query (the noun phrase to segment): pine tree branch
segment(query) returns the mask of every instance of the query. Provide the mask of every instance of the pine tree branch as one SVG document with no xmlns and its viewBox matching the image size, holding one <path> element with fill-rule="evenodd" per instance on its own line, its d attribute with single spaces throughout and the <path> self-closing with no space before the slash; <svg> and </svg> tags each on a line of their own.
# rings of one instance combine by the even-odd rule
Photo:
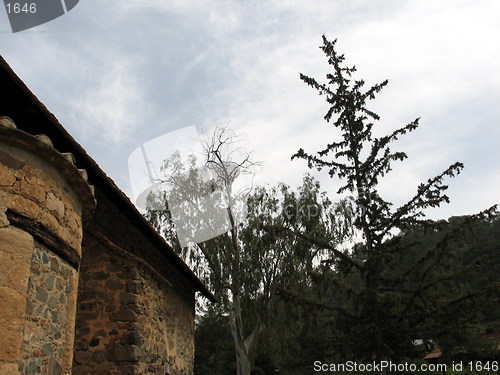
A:
<svg viewBox="0 0 500 375">
<path fill-rule="evenodd" d="M 263 225 L 262 228 L 270 232 L 276 232 L 281 233 L 286 232 L 303 239 L 308 241 L 313 244 L 323 249 L 329 250 L 333 252 L 338 258 L 343 260 L 359 270 L 363 270 L 363 267 L 352 259 L 347 255 L 335 248 L 336 247 L 327 242 L 322 241 L 317 238 L 312 237 L 300 232 L 292 230 L 288 228 L 275 226 L 269 226 Z"/>
</svg>

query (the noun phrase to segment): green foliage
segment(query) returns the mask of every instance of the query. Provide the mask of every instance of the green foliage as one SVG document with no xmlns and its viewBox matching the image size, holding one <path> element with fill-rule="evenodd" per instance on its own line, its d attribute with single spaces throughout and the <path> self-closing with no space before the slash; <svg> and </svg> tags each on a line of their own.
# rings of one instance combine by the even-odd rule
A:
<svg viewBox="0 0 500 375">
<path fill-rule="evenodd" d="M 440 288 L 447 288 L 447 295 L 451 292 L 456 296 L 453 311 L 437 310 L 433 312 L 434 317 L 423 326 L 422 337 L 434 338 L 448 358 L 458 351 L 466 349 L 468 356 L 478 359 L 485 358 L 491 358 L 494 354 L 492 342 L 485 339 L 485 334 L 500 332 L 500 307 L 498 303 L 500 296 L 500 215 L 496 213 L 486 218 L 480 218 L 467 216 L 453 217 L 446 221 L 441 221 L 439 225 L 440 230 L 427 231 L 420 229 L 406 232 L 402 239 L 402 243 L 417 242 L 420 253 L 424 253 L 446 238 L 446 233 L 455 233 L 453 243 L 449 245 L 453 256 L 447 264 L 449 270 L 439 273 L 437 269 L 432 271 L 435 278 L 448 279 L 446 283 L 436 286 L 436 294 L 445 294 Z M 415 248 L 408 256 L 413 258 L 419 256 Z"/>
<path fill-rule="evenodd" d="M 301 232 L 305 231 L 319 238 L 339 236 L 349 232 L 349 217 L 341 215 L 342 208 L 334 204 L 320 190 L 319 183 L 309 175 L 305 175 L 302 185 L 295 191 L 285 184 L 268 188 L 258 187 L 248 198 L 248 216 L 239 229 L 239 238 L 241 242 L 240 271 L 241 301 L 244 332 L 247 336 L 260 320 L 265 326 L 255 355 L 259 360 L 254 369 L 271 368 L 283 362 L 279 359 L 294 353 L 300 353 L 308 345 L 300 343 L 296 346 L 293 342 L 296 338 L 292 326 L 305 332 L 306 328 L 301 326 L 303 321 L 308 323 L 304 312 L 297 313 L 283 302 L 290 293 L 299 294 L 308 290 L 308 275 L 314 268 L 314 260 L 321 256 L 324 249 L 304 238 L 294 235 L 295 231 Z M 205 249 L 220 248 L 224 237 L 209 240 L 205 245 Z M 287 311 L 292 312 L 293 316 L 287 316 Z"/>
<path fill-rule="evenodd" d="M 339 239 L 350 231 L 350 218 L 343 213 L 343 206 L 334 204 L 319 189 L 319 183 L 309 175 L 305 176 L 301 187 L 296 192 L 284 184 L 271 188 L 257 188 L 245 198 L 248 213 L 244 221 L 238 224 L 232 185 L 241 168 L 252 165 L 247 154 L 240 163 L 231 159 L 235 152 L 227 149 L 233 140 L 233 135 L 224 128 L 216 131 L 211 142 L 206 144 L 207 159 L 205 166 L 213 176 L 207 179 L 202 169 L 196 167 L 195 157 L 189 157 L 187 164 L 182 161 L 179 154 L 175 154 L 164 163 L 164 169 L 170 171 L 160 183 L 168 183 L 170 187 L 168 195 L 149 196 L 148 218 L 157 229 L 161 230 L 179 253 L 211 288 L 221 302 L 220 313 L 227 317 L 226 321 L 230 326 L 235 348 L 238 375 L 248 375 L 260 336 L 269 327 L 268 323 L 273 306 L 281 292 L 293 290 L 307 281 L 307 275 L 313 268 L 313 262 L 325 249 L 321 246 L 295 234 L 305 232 L 317 238 Z M 227 232 L 213 238 L 186 246 L 178 239 L 197 238 L 200 227 L 212 229 L 225 219 L 231 222 Z M 188 213 L 191 220 L 186 220 L 183 227 L 175 227 L 173 217 L 174 208 L 178 210 L 182 207 L 181 215 Z M 220 194 L 225 198 L 218 200 L 205 199 L 212 194 Z M 215 203 L 222 202 L 220 207 L 206 206 L 206 202 Z"/>
<path fill-rule="evenodd" d="M 196 374 L 230 374 L 236 370 L 228 359 L 243 347 L 252 348 L 244 354 L 254 360 L 253 374 L 309 374 L 316 360 L 326 363 L 341 363 L 347 360 L 368 361 L 390 359 L 398 363 L 405 361 L 421 361 L 426 351 L 413 345 L 415 338 L 438 343 L 443 350 L 445 362 L 460 350 L 477 359 L 498 355 L 481 334 L 499 332 L 500 265 L 500 217 L 495 206 L 479 214 L 434 222 L 425 218 L 424 210 L 448 202 L 445 180 L 460 173 L 464 165 L 456 162 L 436 176 L 419 185 L 413 198 L 398 208 L 376 190 L 382 178 L 391 171 L 393 163 L 408 158 L 404 151 L 392 151 L 393 142 L 418 128 L 418 119 L 387 135 L 377 137 L 371 132 L 379 118 L 367 105 L 388 82 L 383 82 L 366 89 L 364 81 L 354 79 L 355 67 L 344 67 L 344 57 L 336 52 L 334 43 L 323 37 L 323 51 L 333 69 L 324 85 L 301 73 L 300 78 L 325 98 L 330 107 L 323 119 L 339 130 L 341 135 L 317 152 L 310 153 L 300 149 L 292 158 L 305 159 L 307 165 L 342 181 L 338 193 L 351 193 L 351 198 L 335 204 L 310 175 L 305 176 L 301 187 L 295 190 L 284 184 L 271 188 L 257 188 L 247 197 L 248 213 L 246 220 L 228 233 L 200 244 L 190 256 L 178 245 L 179 252 L 190 259 L 198 270 L 209 270 L 204 279 L 221 299 L 222 305 L 209 311 L 197 324 L 197 343 Z M 149 213 L 150 221 L 159 228 L 167 228 L 165 235 L 175 241 L 169 209 L 166 205 L 164 210 Z M 225 163 L 217 164 L 221 175 L 226 174 Z M 191 171 L 183 176 L 198 178 Z M 228 344 L 231 339 L 236 343 L 232 350 Z"/>
<path fill-rule="evenodd" d="M 494 343 L 484 339 L 483 333 L 499 332 L 500 307 L 498 303 L 500 275 L 500 263 L 498 259 L 500 252 L 500 215 L 496 214 L 489 219 L 476 220 L 466 227 L 462 227 L 471 217 L 452 218 L 440 222 L 441 230 L 425 230 L 418 227 L 401 235 L 401 245 L 416 244 L 405 253 L 398 254 L 397 261 L 406 269 L 436 245 L 451 229 L 460 227 L 464 229 L 460 236 L 456 236 L 451 250 L 456 271 L 460 274 L 460 288 L 468 292 L 470 297 L 456 304 L 446 313 L 435 310 L 426 324 L 420 323 L 420 337 L 435 340 L 445 352 L 445 359 L 451 361 L 450 355 L 467 349 L 467 359 L 488 359 L 499 355 L 493 349 Z M 347 318 L 339 317 L 338 306 L 331 301 L 343 301 L 347 305 L 346 289 L 337 280 L 344 280 L 350 287 L 355 283 L 360 287 L 359 275 L 344 268 L 335 269 L 325 268 L 324 272 L 314 271 L 310 273 L 311 281 L 301 287 L 279 293 L 281 298 L 275 302 L 270 312 L 266 330 L 261 337 L 259 348 L 255 356 L 257 367 L 265 374 L 274 374 L 277 368 L 282 374 L 299 375 L 311 373 L 312 364 L 317 360 L 327 363 L 341 363 L 350 358 L 352 345 L 360 346 L 363 336 L 347 335 L 338 326 L 347 322 Z M 221 352 L 213 353 L 221 364 L 228 356 L 221 341 L 224 336 L 227 345 L 232 338 L 217 333 L 217 340 L 196 340 L 197 351 L 213 352 L 210 348 L 221 345 Z M 410 340 L 403 347 L 406 351 L 397 358 L 397 363 L 425 357 L 426 351 L 412 345 Z M 442 283 L 433 293 L 437 296 L 449 294 L 448 288 L 457 288 L 456 280 L 452 283 Z M 226 362 L 226 370 L 229 374 L 232 362 Z M 205 361 L 204 357 L 197 357 L 197 361 Z M 402 273 L 393 267 L 396 274 Z M 442 286 L 446 291 L 438 291 Z"/>
<path fill-rule="evenodd" d="M 234 360 L 235 356 L 233 343 L 227 315 L 222 314 L 216 305 L 210 307 L 206 313 L 199 320 L 196 325 L 195 342 L 195 352 L 194 373 L 197 375 L 234 375 L 236 369 Z"/>
<path fill-rule="evenodd" d="M 455 267 L 453 243 L 463 229 L 456 228 L 447 232 L 429 248 L 420 248 L 415 252 L 415 243 L 403 242 L 401 233 L 419 228 L 440 230 L 438 224 L 426 219 L 422 210 L 450 201 L 445 193 L 448 187 L 444 182 L 445 178 L 458 175 L 464 166 L 457 161 L 438 175 L 419 185 L 415 196 L 402 206 L 394 208 L 391 202 L 382 197 L 377 190 L 378 182 L 392 169 L 392 162 L 405 160 L 407 156 L 403 151 L 392 151 L 390 147 L 394 141 L 418 127 L 418 119 L 385 136 L 375 137 L 372 132 L 374 122 L 381 118 L 366 106 L 388 82 L 383 82 L 366 89 L 364 80 L 354 80 L 355 67 L 344 67 L 344 57 L 335 51 L 335 41 L 330 42 L 323 35 L 323 50 L 333 71 L 327 75 L 327 84 L 320 84 L 314 79 L 301 74 L 300 78 L 325 98 L 330 107 L 323 119 L 341 131 L 341 139 L 333 141 L 316 153 L 309 153 L 301 149 L 291 157 L 306 160 L 308 167 L 326 171 L 330 177 L 339 178 L 343 183 L 337 193 L 353 193 L 355 225 L 362 239 L 348 254 L 331 248 L 331 262 L 322 269 L 323 284 L 336 286 L 327 293 L 317 294 L 321 304 L 331 306 L 331 318 L 339 353 L 362 360 L 392 358 L 397 359 L 412 355 L 412 340 L 431 334 L 429 327 L 437 328 L 446 324 L 453 315 L 456 321 L 467 321 L 467 314 L 455 314 L 470 307 L 470 294 L 459 282 L 459 269 Z M 491 210 L 477 217 L 487 216 L 495 209 Z"/>
</svg>

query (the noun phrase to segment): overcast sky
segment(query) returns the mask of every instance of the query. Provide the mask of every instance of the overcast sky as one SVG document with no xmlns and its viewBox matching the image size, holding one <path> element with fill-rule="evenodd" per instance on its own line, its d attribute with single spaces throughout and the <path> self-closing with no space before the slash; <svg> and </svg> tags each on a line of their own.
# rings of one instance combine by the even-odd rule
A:
<svg viewBox="0 0 500 375">
<path fill-rule="evenodd" d="M 229 122 L 232 128 L 247 139 L 255 159 L 264 162 L 256 181 L 262 184 L 282 181 L 297 186 L 307 169 L 302 160 L 290 161 L 290 156 L 301 147 L 310 152 L 323 148 L 334 132 L 322 119 L 328 108 L 323 98 L 299 80 L 299 72 L 322 79 L 329 70 L 325 57 L 319 48 L 322 34 L 338 41 L 338 50 L 346 55 L 347 63 L 358 68 L 358 76 L 373 84 L 389 78 L 389 83 L 370 107 L 382 117 L 374 133 L 382 135 L 421 116 L 421 127 L 393 147 L 406 151 L 410 159 L 395 168 L 380 188 L 385 197 L 400 204 L 413 195 L 417 185 L 459 160 L 465 164 L 465 172 L 450 182 L 451 204 L 430 213 L 433 218 L 474 213 L 500 201 L 500 0 L 442 0 L 258 1 L 125 0 L 113 1 L 81 0 L 77 6 L 64 16 L 36 28 L 12 34 L 5 11 L 0 11 L 0 52 L 18 75 L 127 195 L 132 193 L 127 161 L 133 150 L 156 137 L 190 126 L 207 131 L 215 125 Z M 315 173 L 334 199 L 337 182 L 329 180 L 324 173 Z"/>
</svg>

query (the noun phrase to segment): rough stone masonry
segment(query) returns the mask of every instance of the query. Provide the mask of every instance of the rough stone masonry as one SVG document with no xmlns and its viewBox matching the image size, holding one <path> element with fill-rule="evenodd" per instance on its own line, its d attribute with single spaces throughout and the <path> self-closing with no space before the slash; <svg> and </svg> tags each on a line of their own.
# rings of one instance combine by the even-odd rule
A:
<svg viewBox="0 0 500 375">
<path fill-rule="evenodd" d="M 25 374 L 83 374 L 152 374 L 189 375 L 193 373 L 194 349 L 194 318 L 195 292 L 199 292 L 213 302 L 215 298 L 166 242 L 150 225 L 127 198 L 38 100 L 0 57 L 0 88 L 3 94 L 0 105 L 0 136 L 0 375 Z"/>
<path fill-rule="evenodd" d="M 0 122 L 0 321 L 0 374 L 192 374 L 194 351 L 194 288 L 184 285 L 181 277 L 169 263 L 158 261 L 155 269 L 148 262 L 147 242 L 124 221 L 119 226 L 120 217 L 113 205 L 102 195 L 100 202 L 107 207 L 88 228 L 83 248 L 83 218 L 89 218 L 95 205 L 93 189 L 85 180 L 86 172 L 75 167 L 72 155 L 59 153 L 46 136 L 33 136 L 17 129 L 10 119 L 2 118 Z M 103 234 L 108 224 L 115 234 L 119 239 L 111 240 Z M 130 251 L 125 250 L 127 244 L 135 248 Z"/>
<path fill-rule="evenodd" d="M 85 180 L 86 172 L 78 170 L 73 164 L 72 155 L 60 153 L 54 149 L 48 137 L 41 135 L 35 137 L 17 129 L 12 120 L 2 117 L 0 123 L 0 374 L 71 374 L 76 311 L 78 268 L 81 260 L 82 218 L 90 216 L 95 204 L 92 189 Z"/>
</svg>

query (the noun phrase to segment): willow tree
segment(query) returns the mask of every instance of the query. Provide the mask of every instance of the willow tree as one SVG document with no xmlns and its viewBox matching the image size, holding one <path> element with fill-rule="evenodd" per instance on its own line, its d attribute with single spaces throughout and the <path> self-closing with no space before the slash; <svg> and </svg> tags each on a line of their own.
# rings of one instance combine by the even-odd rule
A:
<svg viewBox="0 0 500 375">
<path fill-rule="evenodd" d="M 430 207 L 437 207 L 449 201 L 445 179 L 459 174 L 463 167 L 462 163 L 456 162 L 434 177 L 419 185 L 414 196 L 403 205 L 396 207 L 378 192 L 379 183 L 391 170 L 392 164 L 408 158 L 404 152 L 391 150 L 393 142 L 418 128 L 419 118 L 386 135 L 377 137 L 372 132 L 375 123 L 380 120 L 379 116 L 368 108 L 368 103 L 388 84 L 387 80 L 366 88 L 364 80 L 353 78 L 357 68 L 344 65 L 344 56 L 336 51 L 336 41 L 329 41 L 324 35 L 322 49 L 332 69 L 326 76 L 326 83 L 320 83 L 316 79 L 300 74 L 300 79 L 319 93 L 330 106 L 323 120 L 340 130 L 340 136 L 327 144 L 320 150 L 313 153 L 300 149 L 291 158 L 305 160 L 309 168 L 326 171 L 331 178 L 338 178 L 341 182 L 338 194 L 351 194 L 355 209 L 354 225 L 362 239 L 350 252 L 344 254 L 325 242 L 325 247 L 332 249 L 332 262 L 335 266 L 336 283 L 341 283 L 339 275 L 343 274 L 342 296 L 338 291 L 332 299 L 336 307 L 336 316 L 338 327 L 338 338 L 348 354 L 365 359 L 380 359 L 396 356 L 402 345 L 411 345 L 411 340 L 419 338 L 421 323 L 431 318 L 433 313 L 441 309 L 449 309 L 467 296 L 459 291 L 456 296 L 432 294 L 438 284 L 451 281 L 452 275 L 446 271 L 445 259 L 449 256 L 449 242 L 456 233 L 450 233 L 431 249 L 419 255 L 403 267 L 393 262 L 404 255 L 410 245 L 402 246 L 398 234 L 416 226 L 429 226 L 433 223 L 425 218 L 423 210 Z M 435 272 L 436 267 L 442 267 L 441 272 Z"/>
</svg>

